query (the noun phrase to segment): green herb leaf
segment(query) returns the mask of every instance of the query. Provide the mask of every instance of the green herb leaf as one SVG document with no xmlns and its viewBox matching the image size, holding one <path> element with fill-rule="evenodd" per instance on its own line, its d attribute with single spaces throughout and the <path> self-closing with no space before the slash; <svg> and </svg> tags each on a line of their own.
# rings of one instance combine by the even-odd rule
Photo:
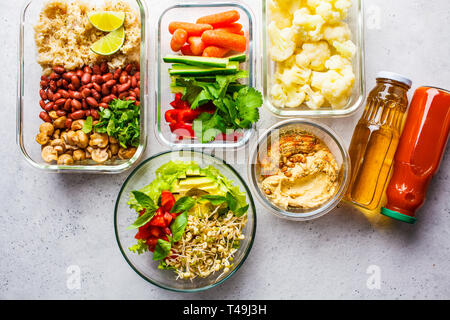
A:
<svg viewBox="0 0 450 320">
<path fill-rule="evenodd" d="M 227 202 L 227 198 L 223 196 L 215 195 L 205 195 L 200 198 L 209 201 L 211 204 L 216 205 L 216 206 L 221 204 Z"/>
<path fill-rule="evenodd" d="M 126 229 L 129 230 L 136 229 L 143 226 L 149 222 L 153 217 L 155 213 L 155 211 L 151 211 L 146 209 L 146 212 L 142 215 L 131 225 Z"/>
<path fill-rule="evenodd" d="M 241 207 L 240 208 L 236 210 L 235 215 L 237 217 L 241 217 L 246 214 L 249 208 L 249 205 L 245 205 L 247 206 Z"/>
<path fill-rule="evenodd" d="M 227 192 L 226 197 L 229 209 L 234 212 L 236 212 L 238 205 L 237 199 L 229 192 Z"/>
<path fill-rule="evenodd" d="M 149 209 L 155 211 L 157 210 L 157 206 L 155 205 L 153 201 L 149 196 L 144 193 L 140 191 L 133 191 L 131 192 L 135 198 L 137 202 L 142 208 Z"/>
<path fill-rule="evenodd" d="M 93 123 L 93 119 L 92 116 L 88 116 L 84 122 L 82 130 L 85 134 L 89 134 L 92 130 Z"/>
<path fill-rule="evenodd" d="M 188 217 L 187 212 L 185 211 L 177 217 L 173 223 L 171 224 L 170 228 L 172 232 L 173 241 L 175 242 L 179 241 L 182 237 L 185 231 L 186 225 L 187 227 Z"/>
<path fill-rule="evenodd" d="M 187 211 L 188 211 L 195 205 L 196 201 L 195 199 L 191 197 L 185 196 L 186 197 L 182 197 L 176 201 L 172 209 L 171 208 L 171 213 L 181 213 Z"/>
<path fill-rule="evenodd" d="M 162 239 L 158 239 L 156 244 L 154 253 L 153 258 L 154 261 L 162 260 L 168 256 L 170 254 L 171 250 L 171 243 Z"/>
</svg>

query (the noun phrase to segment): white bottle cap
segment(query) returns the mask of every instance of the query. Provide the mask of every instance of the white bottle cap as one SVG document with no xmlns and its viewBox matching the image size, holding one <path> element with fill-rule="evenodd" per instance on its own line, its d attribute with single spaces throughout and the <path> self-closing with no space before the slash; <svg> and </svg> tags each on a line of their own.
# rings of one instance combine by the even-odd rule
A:
<svg viewBox="0 0 450 320">
<path fill-rule="evenodd" d="M 409 79 L 399 74 L 391 72 L 386 71 L 382 71 L 378 73 L 376 77 L 377 79 L 380 78 L 389 79 L 400 82 L 410 87 L 412 86 L 412 81 Z"/>
</svg>

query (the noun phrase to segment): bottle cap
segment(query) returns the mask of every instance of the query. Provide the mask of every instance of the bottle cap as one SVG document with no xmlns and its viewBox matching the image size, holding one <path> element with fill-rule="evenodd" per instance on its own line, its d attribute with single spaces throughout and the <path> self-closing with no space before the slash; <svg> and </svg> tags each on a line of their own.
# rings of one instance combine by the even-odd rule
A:
<svg viewBox="0 0 450 320">
<path fill-rule="evenodd" d="M 410 87 L 412 86 L 412 81 L 409 79 L 399 74 L 391 72 L 386 71 L 382 71 L 378 73 L 376 77 L 377 79 L 380 78 L 389 79 L 400 82 Z"/>
<path fill-rule="evenodd" d="M 381 210 L 381 214 L 399 221 L 405 222 L 411 224 L 415 224 L 417 220 L 416 218 L 400 213 L 396 211 L 391 210 L 384 207 L 382 207 Z"/>
</svg>

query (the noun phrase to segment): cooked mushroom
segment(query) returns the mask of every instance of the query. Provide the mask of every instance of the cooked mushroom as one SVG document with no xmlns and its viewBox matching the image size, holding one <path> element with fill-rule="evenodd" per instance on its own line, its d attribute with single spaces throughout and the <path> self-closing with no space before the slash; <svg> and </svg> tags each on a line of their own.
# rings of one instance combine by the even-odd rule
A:
<svg viewBox="0 0 450 320">
<path fill-rule="evenodd" d="M 109 140 L 110 144 L 118 144 L 119 142 L 117 139 L 111 136 L 109 136 Z"/>
<path fill-rule="evenodd" d="M 56 139 L 52 141 L 51 141 L 50 145 L 59 153 L 57 154 L 65 153 L 63 152 L 67 149 L 66 148 L 64 141 L 61 139 Z"/>
<path fill-rule="evenodd" d="M 91 154 L 92 160 L 93 160 L 98 163 L 102 163 L 108 160 L 109 156 L 107 148 L 99 149 L 101 148 L 97 148 L 93 150 Z"/>
<path fill-rule="evenodd" d="M 69 154 L 65 153 L 67 154 L 63 154 L 58 158 L 57 163 L 59 165 L 71 165 L 75 162 L 74 161 L 73 157 Z"/>
<path fill-rule="evenodd" d="M 90 138 L 89 145 L 93 147 L 97 147 L 96 146 L 102 149 L 107 147 L 109 140 L 109 138 L 107 134 L 105 133 L 99 134 L 101 133 L 93 133 Z"/>
<path fill-rule="evenodd" d="M 53 110 L 48 113 L 51 119 L 54 120 L 58 119 L 59 117 L 56 112 L 57 111 Z"/>
<path fill-rule="evenodd" d="M 58 159 L 58 154 L 56 150 L 51 146 L 47 146 L 43 148 L 41 154 L 43 160 L 49 163 L 53 161 L 59 160 Z"/>
<path fill-rule="evenodd" d="M 52 135 L 54 131 L 54 125 L 48 122 L 45 122 L 41 124 L 39 129 L 40 131 L 40 133 L 42 133 L 48 136 L 50 136 Z"/>
<path fill-rule="evenodd" d="M 118 156 L 121 160 L 124 160 L 131 159 L 134 155 L 137 149 L 133 147 L 126 149 L 122 147 L 119 149 Z"/>
<path fill-rule="evenodd" d="M 71 130 L 75 131 L 80 130 L 83 128 L 84 124 L 84 121 L 86 120 L 81 119 L 79 120 L 73 121 L 71 126 Z"/>
<path fill-rule="evenodd" d="M 86 152 L 83 150 L 78 149 L 78 150 L 73 151 L 73 157 L 74 161 L 81 161 L 86 159 Z"/>
<path fill-rule="evenodd" d="M 119 144 L 111 143 L 109 147 L 110 151 L 111 151 L 112 155 L 117 155 L 119 151 Z"/>
<path fill-rule="evenodd" d="M 50 142 L 50 137 L 46 134 L 42 132 L 40 133 L 36 136 L 36 142 L 40 144 L 40 145 L 44 145 L 48 144 L 49 140 Z"/>
<path fill-rule="evenodd" d="M 74 141 L 75 143 L 78 147 L 83 149 L 87 147 L 89 142 L 89 139 L 87 135 L 81 130 L 77 130 L 76 133 Z"/>
<path fill-rule="evenodd" d="M 60 129 L 59 129 L 55 130 L 55 131 L 52 136 L 53 139 L 59 139 L 60 137 Z"/>
<path fill-rule="evenodd" d="M 67 119 L 67 117 L 65 116 L 64 116 L 57 118 L 53 123 L 54 127 L 59 129 L 63 129 L 65 127 L 65 123 Z"/>
</svg>

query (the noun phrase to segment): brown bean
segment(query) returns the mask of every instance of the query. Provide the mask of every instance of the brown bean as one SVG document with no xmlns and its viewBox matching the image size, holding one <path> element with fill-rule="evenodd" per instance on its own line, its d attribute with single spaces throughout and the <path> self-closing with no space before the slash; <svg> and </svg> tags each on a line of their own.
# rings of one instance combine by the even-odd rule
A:
<svg viewBox="0 0 450 320">
<path fill-rule="evenodd" d="M 93 83 L 93 85 L 92 89 L 96 90 L 97 92 L 101 92 L 101 86 L 99 84 L 95 83 Z"/>
<path fill-rule="evenodd" d="M 44 109 L 45 111 L 50 112 L 52 109 L 53 111 L 54 103 L 55 102 L 48 102 L 44 107 Z"/>
<path fill-rule="evenodd" d="M 77 90 L 74 85 L 70 83 L 69 85 L 68 83 L 68 90 L 76 91 Z"/>
<path fill-rule="evenodd" d="M 70 129 L 72 125 L 73 120 L 71 118 L 67 118 L 65 122 L 65 127 L 68 129 Z"/>
<path fill-rule="evenodd" d="M 71 106 L 76 109 L 78 110 L 82 108 L 82 106 L 81 102 L 75 99 L 74 98 L 71 102 Z"/>
<path fill-rule="evenodd" d="M 59 74 L 63 74 L 65 71 L 64 67 L 60 66 L 55 66 L 52 68 L 55 73 Z"/>
<path fill-rule="evenodd" d="M 86 98 L 86 101 L 88 105 L 94 108 L 98 107 L 98 102 L 93 97 L 90 97 Z"/>
<path fill-rule="evenodd" d="M 91 111 L 89 110 L 85 110 L 84 113 L 86 117 L 92 116 L 91 115 Z"/>
<path fill-rule="evenodd" d="M 85 66 L 83 69 L 83 72 L 86 73 L 92 74 L 92 70 L 89 66 Z"/>
<path fill-rule="evenodd" d="M 95 75 L 99 75 L 101 74 L 101 70 L 99 64 L 98 66 L 97 64 L 92 67 L 93 72 Z"/>
<path fill-rule="evenodd" d="M 54 94 L 52 90 L 51 89 L 47 89 L 46 93 L 47 97 L 47 100 L 53 101 L 53 96 Z"/>
<path fill-rule="evenodd" d="M 63 83 L 63 79 L 60 79 L 56 81 L 56 84 L 58 88 L 61 87 L 62 87 Z"/>
<path fill-rule="evenodd" d="M 135 93 L 137 98 L 140 98 L 140 88 L 138 87 L 137 86 L 134 90 Z"/>
<path fill-rule="evenodd" d="M 50 80 L 58 80 L 60 77 L 60 75 L 54 72 L 52 72 L 49 77 Z"/>
<path fill-rule="evenodd" d="M 62 82 L 62 88 L 63 86 L 66 90 L 68 88 L 69 82 L 67 80 L 63 79 Z"/>
<path fill-rule="evenodd" d="M 46 104 L 44 100 L 40 100 L 39 105 L 40 103 L 40 105 L 43 110 Z"/>
<path fill-rule="evenodd" d="M 72 110 L 71 109 L 71 101 L 72 101 L 71 99 L 67 99 L 64 105 L 63 109 L 66 111 Z"/>
<path fill-rule="evenodd" d="M 102 76 L 103 82 L 106 82 L 113 79 L 113 74 L 111 73 L 107 73 Z"/>
<path fill-rule="evenodd" d="M 83 98 L 85 99 L 90 96 L 91 96 L 91 90 L 87 88 L 84 88 L 81 92 Z"/>
<path fill-rule="evenodd" d="M 119 86 L 118 87 L 118 92 L 121 93 L 130 89 L 131 85 L 131 81 L 129 79 L 126 83 Z"/>
<path fill-rule="evenodd" d="M 117 85 L 113 86 L 113 87 L 111 91 L 112 94 L 117 95 L 118 93 L 118 85 Z"/>
<path fill-rule="evenodd" d="M 47 98 L 48 98 L 46 93 L 42 88 L 39 92 L 40 96 L 42 100 L 47 100 Z"/>
<path fill-rule="evenodd" d="M 53 80 L 52 79 L 49 83 L 49 88 L 54 92 L 58 91 L 57 90 L 57 86 L 55 81 Z"/>
<path fill-rule="evenodd" d="M 83 83 L 84 85 L 90 83 L 91 81 L 92 76 L 91 75 L 90 73 L 84 73 L 81 78 L 82 85 Z"/>
<path fill-rule="evenodd" d="M 136 98 L 136 94 L 133 90 L 129 90 L 131 91 L 128 91 L 131 97 L 132 96 Z"/>
<path fill-rule="evenodd" d="M 62 95 L 59 93 L 55 93 L 53 96 L 52 101 L 55 101 L 62 98 Z"/>
<path fill-rule="evenodd" d="M 70 97 L 73 99 L 81 100 L 83 97 L 81 93 L 77 91 L 69 91 Z"/>
<path fill-rule="evenodd" d="M 48 88 L 49 82 L 45 80 L 41 80 L 40 83 L 40 87 L 45 90 L 46 89 Z"/>
<path fill-rule="evenodd" d="M 108 72 L 109 70 L 108 64 L 105 62 L 103 62 L 100 67 L 100 70 L 102 74 L 104 74 Z"/>
<path fill-rule="evenodd" d="M 132 64 L 128 64 L 125 68 L 125 71 L 129 73 L 131 73 L 133 68 L 133 65 Z"/>
<path fill-rule="evenodd" d="M 98 110 L 92 109 L 90 110 L 91 116 L 92 116 L 94 120 L 98 120 L 100 117 L 98 112 L 96 111 Z"/>
<path fill-rule="evenodd" d="M 67 99 L 63 98 L 61 98 L 57 100 L 56 99 L 55 104 L 56 106 L 60 107 L 64 105 L 65 105 Z"/>
<path fill-rule="evenodd" d="M 132 88 L 136 88 L 137 87 L 137 83 L 138 81 L 135 76 L 132 76 L 131 79 L 131 86 Z"/>
<path fill-rule="evenodd" d="M 92 82 L 99 84 L 102 84 L 103 82 L 103 77 L 99 75 L 96 75 L 92 76 Z"/>
<path fill-rule="evenodd" d="M 103 97 L 102 102 L 103 103 L 109 104 L 114 98 L 113 99 L 113 95 L 108 95 L 110 96 Z"/>
<path fill-rule="evenodd" d="M 81 85 L 80 80 L 78 77 L 78 76 L 75 75 L 71 77 L 71 84 L 76 88 L 74 89 L 78 89 L 80 86 Z"/>
<path fill-rule="evenodd" d="M 124 71 L 123 71 L 120 77 L 119 82 L 122 84 L 126 83 L 128 80 L 128 74 Z"/>
<path fill-rule="evenodd" d="M 101 94 L 97 91 L 93 89 L 91 89 L 91 92 L 92 96 L 95 100 L 100 101 L 102 98 Z"/>
<path fill-rule="evenodd" d="M 110 88 L 114 86 L 116 84 L 116 80 L 110 80 L 105 83 L 106 87 Z"/>
<path fill-rule="evenodd" d="M 119 80 L 120 76 L 122 72 L 122 68 L 121 70 L 120 68 L 116 70 L 113 75 L 113 79 L 115 80 Z"/>
<path fill-rule="evenodd" d="M 83 98 L 82 103 L 82 109 L 86 110 L 87 108 L 88 110 L 88 105 L 85 98 L 84 100 Z"/>
<path fill-rule="evenodd" d="M 70 93 L 69 95 L 68 91 L 61 89 L 59 89 L 57 93 L 59 93 L 63 98 L 67 99 L 70 97 Z"/>
<path fill-rule="evenodd" d="M 140 80 L 140 72 L 137 72 L 134 74 L 134 78 L 135 76 L 138 81 Z"/>
<path fill-rule="evenodd" d="M 52 120 L 48 114 L 47 112 L 43 111 L 41 112 L 40 112 L 39 116 L 43 121 L 51 123 L 52 121 Z"/>
<path fill-rule="evenodd" d="M 102 102 L 99 104 L 99 108 L 102 108 L 107 109 L 109 107 L 107 103 Z"/>
<path fill-rule="evenodd" d="M 102 85 L 102 89 L 101 91 L 104 97 L 105 96 L 106 96 L 110 94 L 110 90 L 109 87 L 107 87 L 105 83 Z"/>
<path fill-rule="evenodd" d="M 76 71 L 75 74 L 78 78 L 81 78 L 83 76 L 84 72 L 80 69 Z"/>
<path fill-rule="evenodd" d="M 66 111 L 62 110 L 57 110 L 56 113 L 59 117 L 66 116 L 67 112 L 66 114 Z"/>
<path fill-rule="evenodd" d="M 89 83 L 85 85 L 85 88 L 92 89 L 94 85 L 93 83 Z"/>
<path fill-rule="evenodd" d="M 136 98 L 133 96 L 128 96 L 128 98 L 127 96 L 125 100 L 131 100 L 136 101 Z"/>
<path fill-rule="evenodd" d="M 49 81 L 48 77 L 44 75 L 42 75 L 40 79 L 43 81 Z"/>
<path fill-rule="evenodd" d="M 83 110 L 80 110 L 73 112 L 70 114 L 69 113 L 69 118 L 73 119 L 74 120 L 78 120 L 83 118 L 85 114 L 85 112 Z"/>
<path fill-rule="evenodd" d="M 121 93 L 120 93 L 118 98 L 122 100 L 129 96 L 129 93 L 127 92 L 123 92 Z"/>
</svg>

